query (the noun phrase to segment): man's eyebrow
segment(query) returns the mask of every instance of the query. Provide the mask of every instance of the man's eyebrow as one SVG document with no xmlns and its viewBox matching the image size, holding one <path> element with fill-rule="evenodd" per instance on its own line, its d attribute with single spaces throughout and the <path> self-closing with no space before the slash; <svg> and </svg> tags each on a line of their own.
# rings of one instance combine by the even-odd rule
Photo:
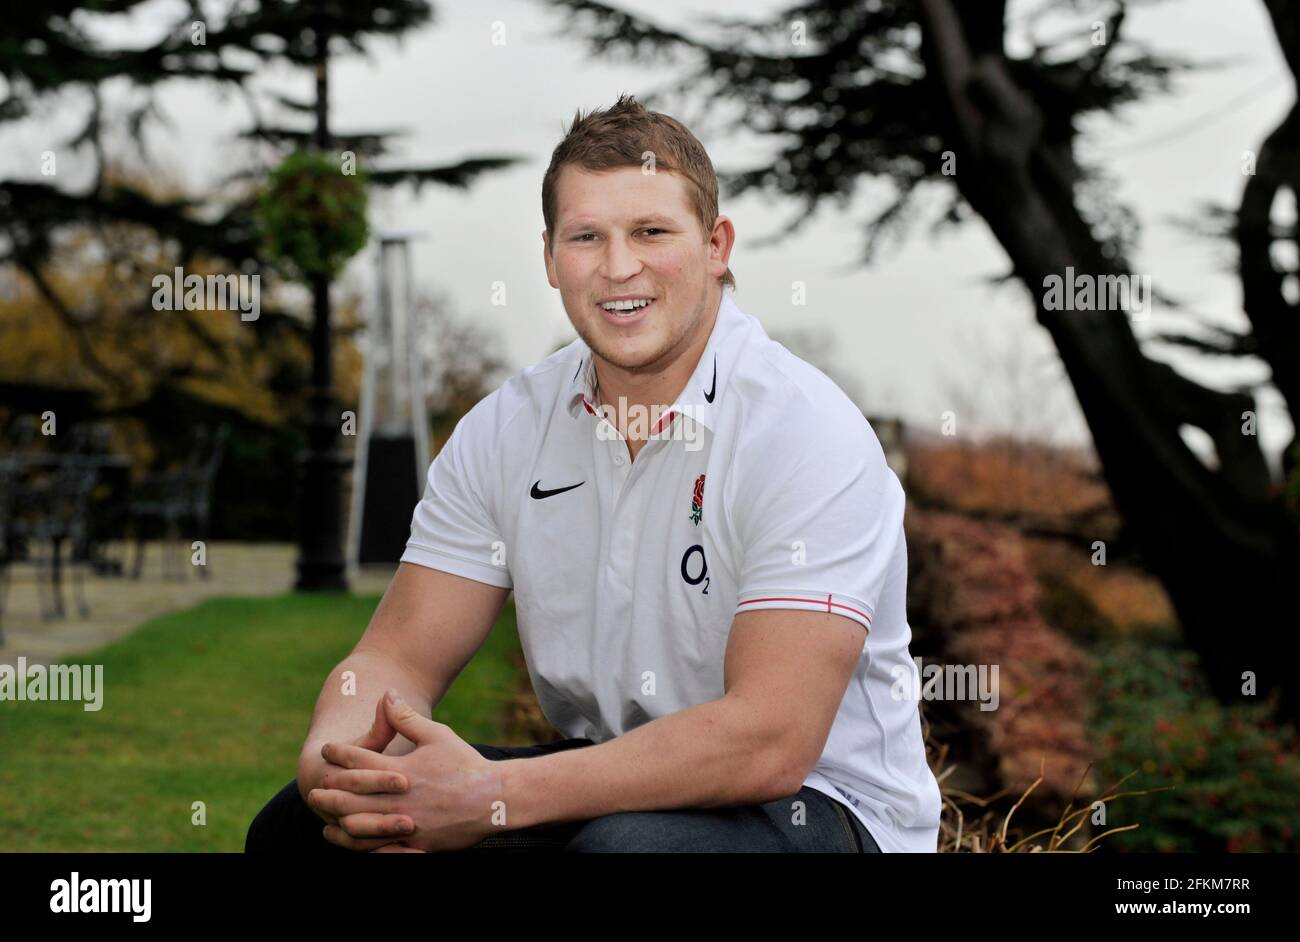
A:
<svg viewBox="0 0 1300 942">
<path fill-rule="evenodd" d="M 639 217 L 633 221 L 632 225 L 641 226 L 650 223 L 662 223 L 670 225 L 678 225 L 676 221 L 670 217 L 660 214 L 652 214 Z M 595 220 L 581 218 L 565 224 L 562 228 L 566 232 L 576 228 L 587 228 L 595 225 Z"/>
</svg>

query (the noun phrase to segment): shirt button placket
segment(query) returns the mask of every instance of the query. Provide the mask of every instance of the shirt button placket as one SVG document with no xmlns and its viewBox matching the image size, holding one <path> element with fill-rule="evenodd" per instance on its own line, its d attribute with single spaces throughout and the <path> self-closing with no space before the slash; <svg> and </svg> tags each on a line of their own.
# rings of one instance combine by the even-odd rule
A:
<svg viewBox="0 0 1300 942">
<path fill-rule="evenodd" d="M 629 457 L 626 443 L 622 440 L 610 442 L 611 452 L 610 459 L 615 468 L 615 474 L 619 484 L 618 492 L 620 496 L 619 503 L 621 503 L 622 493 L 627 486 L 633 463 Z"/>
<path fill-rule="evenodd" d="M 631 563 L 630 555 L 634 540 L 635 517 L 630 514 L 630 495 L 626 492 L 632 464 L 628 456 L 626 443 L 621 439 L 609 443 L 611 451 L 610 460 L 616 469 L 615 474 L 619 484 L 615 501 L 609 546 L 609 557 L 607 563 L 607 573 L 613 587 L 618 591 L 625 591 L 630 584 L 628 579 Z"/>
</svg>

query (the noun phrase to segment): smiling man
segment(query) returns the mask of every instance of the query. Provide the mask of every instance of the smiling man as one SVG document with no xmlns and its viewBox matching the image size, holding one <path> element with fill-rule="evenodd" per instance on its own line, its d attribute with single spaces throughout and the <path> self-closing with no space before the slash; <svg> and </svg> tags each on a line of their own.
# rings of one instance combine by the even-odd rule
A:
<svg viewBox="0 0 1300 942">
<path fill-rule="evenodd" d="M 904 493 L 865 417 L 827 377 L 774 342 L 729 294 L 733 223 L 718 213 L 716 177 L 708 154 L 685 126 L 624 96 L 607 110 L 576 116 L 542 181 L 544 263 L 580 339 L 507 381 L 467 413 L 432 464 L 400 567 L 364 635 L 324 684 L 302 752 L 298 776 L 252 822 L 246 849 L 642 851 L 935 851 L 941 798 L 926 759 L 916 701 L 896 698 L 895 668 L 914 672 L 905 607 Z M 428 715 L 484 640 L 512 588 L 526 665 L 543 711 L 564 740 L 526 748 L 471 745 Z"/>
</svg>

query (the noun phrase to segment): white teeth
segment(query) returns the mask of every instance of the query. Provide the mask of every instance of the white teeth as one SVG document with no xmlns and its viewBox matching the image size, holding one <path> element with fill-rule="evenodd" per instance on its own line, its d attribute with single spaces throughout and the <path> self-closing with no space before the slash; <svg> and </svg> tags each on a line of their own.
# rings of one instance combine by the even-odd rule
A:
<svg viewBox="0 0 1300 942">
<path fill-rule="evenodd" d="M 632 311 L 648 305 L 654 299 L 650 298 L 638 299 L 608 302 L 601 304 L 602 308 L 610 312 L 621 311 Z"/>
</svg>

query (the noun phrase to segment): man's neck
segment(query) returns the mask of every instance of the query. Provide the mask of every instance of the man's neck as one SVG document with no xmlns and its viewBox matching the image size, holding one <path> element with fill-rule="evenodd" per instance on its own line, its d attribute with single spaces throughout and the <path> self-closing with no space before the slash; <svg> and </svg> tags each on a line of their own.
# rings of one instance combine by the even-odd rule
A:
<svg viewBox="0 0 1300 942">
<path fill-rule="evenodd" d="M 597 387 L 596 396 L 598 404 L 608 407 L 608 414 L 626 440 L 633 459 L 661 417 L 678 398 L 696 369 L 716 323 L 722 298 L 720 287 L 707 303 L 711 306 L 696 335 L 678 355 L 661 369 L 651 372 L 631 372 L 617 368 L 604 361 L 596 360 Z M 628 422 L 641 410 L 648 415 L 648 421 L 639 425 L 634 421 Z M 620 409 L 620 398 L 624 401 L 624 408 Z"/>
</svg>

